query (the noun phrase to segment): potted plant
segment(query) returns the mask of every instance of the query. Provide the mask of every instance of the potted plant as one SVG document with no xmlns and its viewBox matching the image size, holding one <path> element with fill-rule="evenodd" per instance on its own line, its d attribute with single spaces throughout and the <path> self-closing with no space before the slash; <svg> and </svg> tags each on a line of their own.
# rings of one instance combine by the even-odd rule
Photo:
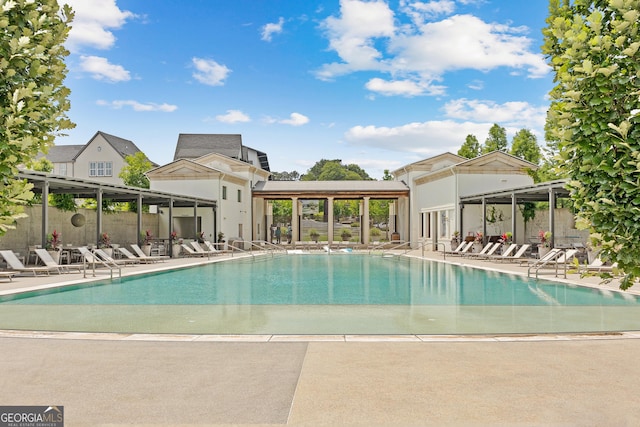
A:
<svg viewBox="0 0 640 427">
<path fill-rule="evenodd" d="M 60 259 L 61 249 L 61 234 L 54 229 L 52 233 L 48 235 L 46 248 L 49 253 L 54 260 L 59 263 Z"/>
<path fill-rule="evenodd" d="M 538 251 L 539 255 L 541 258 L 548 253 L 550 249 L 552 233 L 549 231 L 544 231 L 540 230 L 538 234 L 539 240 L 540 240 L 540 244 L 538 246 Z"/>
<path fill-rule="evenodd" d="M 179 255 L 181 251 L 181 245 L 183 240 L 177 238 L 177 233 L 176 231 L 172 231 L 169 237 L 170 243 L 172 246 L 172 257 L 176 259 Z"/>
<path fill-rule="evenodd" d="M 309 233 L 310 239 L 316 243 L 318 242 L 319 234 L 317 230 L 312 228 L 312 229 L 309 230 Z"/>
<path fill-rule="evenodd" d="M 110 236 L 105 232 L 101 234 L 99 245 L 98 245 L 107 255 L 111 256 L 113 255 L 113 251 Z"/>
<path fill-rule="evenodd" d="M 474 253 L 478 253 L 482 251 L 483 243 L 483 233 L 478 231 L 475 235 L 474 239 L 473 250 Z"/>
<path fill-rule="evenodd" d="M 341 237 L 343 241 L 349 241 L 349 240 L 352 236 L 352 235 L 350 231 L 351 230 L 345 229 L 341 232 Z"/>
<path fill-rule="evenodd" d="M 451 249 L 455 249 L 460 243 L 460 235 L 459 231 L 454 231 L 454 232 L 451 238 Z"/>
<path fill-rule="evenodd" d="M 512 240 L 513 236 L 512 232 L 506 232 L 501 235 L 500 241 L 504 244 L 501 247 L 501 252 L 505 252 L 504 251 L 507 247 L 508 246 L 512 244 Z"/>
<path fill-rule="evenodd" d="M 153 236 L 150 230 L 146 230 L 145 232 L 141 233 L 141 248 L 145 255 L 150 256 L 151 252 L 151 241 L 153 238 Z"/>
</svg>

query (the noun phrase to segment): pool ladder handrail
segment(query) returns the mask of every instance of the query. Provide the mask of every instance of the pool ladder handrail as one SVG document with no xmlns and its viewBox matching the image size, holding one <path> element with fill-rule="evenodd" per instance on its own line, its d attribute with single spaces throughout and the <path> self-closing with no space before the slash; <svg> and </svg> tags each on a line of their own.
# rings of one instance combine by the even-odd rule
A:
<svg viewBox="0 0 640 427">
<path fill-rule="evenodd" d="M 538 280 L 539 270 L 553 262 L 552 267 L 554 267 L 555 272 L 555 276 L 558 277 L 558 268 L 560 263 L 563 268 L 563 276 L 566 280 L 567 276 L 567 263 L 565 258 L 565 262 L 559 263 L 557 261 L 559 258 L 566 255 L 566 249 L 559 249 L 555 255 L 551 257 L 544 259 L 540 259 L 536 261 L 528 267 L 527 274 L 528 277 L 531 277 L 531 270 L 535 268 L 535 278 Z"/>
<path fill-rule="evenodd" d="M 112 264 L 100 259 L 95 255 L 93 255 L 93 262 L 89 262 L 86 255 L 84 254 L 82 255 L 83 261 L 83 278 L 86 278 L 87 264 L 90 264 L 92 272 L 93 277 L 96 277 L 96 264 L 99 263 L 110 270 L 110 278 L 113 279 L 113 270 L 116 269 L 118 270 L 120 279 L 122 277 L 121 270 L 121 266 L 116 264 Z"/>
</svg>

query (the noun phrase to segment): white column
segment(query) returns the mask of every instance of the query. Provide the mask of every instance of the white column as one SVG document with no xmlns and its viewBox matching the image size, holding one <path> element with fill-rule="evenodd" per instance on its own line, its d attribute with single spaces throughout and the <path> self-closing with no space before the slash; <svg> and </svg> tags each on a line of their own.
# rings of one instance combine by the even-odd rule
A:
<svg viewBox="0 0 640 427">
<path fill-rule="evenodd" d="M 300 213 L 298 204 L 299 204 L 297 197 L 292 197 L 292 214 L 291 223 L 292 235 L 291 239 L 293 244 L 299 240 L 299 217 Z"/>
<path fill-rule="evenodd" d="M 366 196 L 362 200 L 363 207 L 361 225 L 363 243 L 367 245 L 369 244 L 370 234 L 370 228 L 369 207 L 369 203 L 370 197 Z"/>
<path fill-rule="evenodd" d="M 334 198 L 332 197 L 328 197 L 327 200 L 327 206 L 325 206 L 325 209 L 328 209 L 327 213 L 328 223 L 327 225 L 328 229 L 328 242 L 330 245 L 333 241 L 334 216 L 333 211 L 333 204 Z"/>
</svg>

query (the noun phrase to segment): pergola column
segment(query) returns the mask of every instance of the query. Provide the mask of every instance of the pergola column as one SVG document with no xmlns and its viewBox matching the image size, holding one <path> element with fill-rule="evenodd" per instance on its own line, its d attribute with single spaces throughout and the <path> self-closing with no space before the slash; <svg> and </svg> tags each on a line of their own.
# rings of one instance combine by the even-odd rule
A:
<svg viewBox="0 0 640 427">
<path fill-rule="evenodd" d="M 41 197 L 42 199 L 42 225 L 41 240 L 42 248 L 46 248 L 48 235 L 48 205 L 49 185 L 49 181 L 45 180 L 43 184 Z"/>
<path fill-rule="evenodd" d="M 295 244 L 295 242 L 300 240 L 299 237 L 299 216 L 300 214 L 298 197 L 291 197 L 292 203 L 291 232 L 292 233 L 291 240 L 292 243 Z"/>
<path fill-rule="evenodd" d="M 327 206 L 324 207 L 327 213 L 327 219 L 328 242 L 330 245 L 333 241 L 334 227 L 334 218 L 333 207 L 334 197 L 327 197 Z"/>
<path fill-rule="evenodd" d="M 141 193 L 139 193 L 137 199 L 137 235 L 136 239 L 137 243 L 141 243 L 140 238 L 140 237 L 142 233 L 142 223 L 143 201 L 143 197 Z"/>
<path fill-rule="evenodd" d="M 487 207 L 486 200 L 483 196 L 482 201 L 482 209 L 483 227 L 482 229 L 483 239 L 482 243 L 484 244 L 485 240 L 487 236 L 487 223 L 486 219 L 487 213 Z"/>
<path fill-rule="evenodd" d="M 366 196 L 363 197 L 362 206 L 361 231 L 362 229 L 362 241 L 361 243 L 365 244 L 369 244 L 370 234 L 370 226 L 369 209 L 369 205 L 370 197 Z"/>
<path fill-rule="evenodd" d="M 550 187 L 549 192 L 549 230 L 551 234 L 550 244 L 552 248 L 555 247 L 555 201 L 556 201 L 554 189 Z"/>
<path fill-rule="evenodd" d="M 272 202 L 264 199 L 266 216 L 265 223 L 265 240 L 272 244 L 273 241 L 273 232 L 272 228 L 273 222 L 273 206 Z"/>
<path fill-rule="evenodd" d="M 173 243 L 174 243 L 171 239 L 171 235 L 173 231 L 173 205 L 174 201 L 172 197 L 169 200 L 168 212 L 169 211 L 168 227 L 169 235 L 169 253 L 170 257 L 174 258 L 173 247 Z"/>
<path fill-rule="evenodd" d="M 517 201 L 516 194 L 512 192 L 511 197 L 511 220 L 512 238 L 512 242 L 516 244 L 517 224 L 516 220 L 517 208 Z"/>
<path fill-rule="evenodd" d="M 97 203 L 96 212 L 97 216 L 96 225 L 96 233 L 97 231 L 96 240 L 96 244 L 99 244 L 101 238 L 102 230 L 102 210 L 103 192 L 102 188 L 98 188 L 96 192 L 96 205 Z"/>
</svg>

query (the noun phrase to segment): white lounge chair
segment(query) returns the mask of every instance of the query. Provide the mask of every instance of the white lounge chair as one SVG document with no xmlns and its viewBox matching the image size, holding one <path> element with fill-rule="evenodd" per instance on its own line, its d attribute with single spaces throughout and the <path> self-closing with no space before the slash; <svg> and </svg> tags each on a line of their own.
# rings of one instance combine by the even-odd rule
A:
<svg viewBox="0 0 640 427">
<path fill-rule="evenodd" d="M 488 243 L 483 249 L 480 253 L 468 253 L 464 255 L 466 256 L 480 258 L 484 257 L 491 256 L 496 252 L 498 248 L 502 246 L 502 243 L 498 242 L 494 242 L 496 243 Z"/>
<path fill-rule="evenodd" d="M 501 255 L 497 255 L 493 253 L 489 253 L 486 255 L 480 257 L 480 258 L 485 259 L 492 259 L 490 260 L 497 259 L 513 257 L 511 255 L 515 250 L 517 248 L 517 244 L 510 244 Z"/>
<path fill-rule="evenodd" d="M 0 254 L 7 264 L 8 269 L 18 272 L 31 273 L 35 276 L 39 273 L 47 275 L 52 271 L 60 273 L 60 269 L 56 267 L 54 268 L 45 266 L 41 267 L 25 267 L 21 261 L 17 257 L 13 251 L 9 250 L 1 250 Z"/>
<path fill-rule="evenodd" d="M 139 258 L 143 258 L 149 260 L 155 260 L 160 261 L 165 260 L 169 258 L 168 256 L 160 255 L 146 255 L 142 250 L 137 244 L 130 244 L 131 247 Z"/>
<path fill-rule="evenodd" d="M 128 250 L 127 249 L 122 247 L 118 247 L 117 250 L 124 256 L 128 259 L 133 260 L 135 260 L 140 263 L 155 263 L 160 261 L 160 260 L 149 257 L 149 259 L 145 258 L 141 258 L 136 256 Z"/>
<path fill-rule="evenodd" d="M 134 260 L 126 258 L 122 259 L 115 259 L 109 255 L 101 249 L 98 248 L 93 251 L 99 258 L 110 264 L 115 265 L 123 265 L 127 266 L 130 265 L 139 264 L 140 260 Z"/>
<path fill-rule="evenodd" d="M 203 254 L 207 256 L 214 255 L 218 255 L 220 251 L 213 249 L 215 250 L 206 250 L 200 246 L 199 242 L 195 241 L 191 241 L 191 245 L 192 245 L 195 251 L 195 252 Z"/>
<path fill-rule="evenodd" d="M 501 257 L 494 257 L 494 259 L 503 262 L 507 262 L 522 261 L 526 252 L 530 247 L 532 245 L 528 244 L 523 244 L 517 251 L 513 256 Z"/>
<path fill-rule="evenodd" d="M 47 268 L 56 269 L 58 273 L 69 273 L 73 270 L 80 272 L 82 271 L 80 265 L 66 264 L 58 264 L 45 249 L 37 248 L 33 250 Z"/>
<path fill-rule="evenodd" d="M 181 244 L 181 246 L 185 255 L 191 257 L 204 257 L 209 255 L 207 253 L 197 252 L 189 246 L 185 244 Z"/>
<path fill-rule="evenodd" d="M 451 252 L 447 252 L 447 254 L 452 255 L 463 255 L 469 253 L 474 244 L 474 242 L 472 241 L 471 242 L 467 242 L 460 250 Z"/>
</svg>

